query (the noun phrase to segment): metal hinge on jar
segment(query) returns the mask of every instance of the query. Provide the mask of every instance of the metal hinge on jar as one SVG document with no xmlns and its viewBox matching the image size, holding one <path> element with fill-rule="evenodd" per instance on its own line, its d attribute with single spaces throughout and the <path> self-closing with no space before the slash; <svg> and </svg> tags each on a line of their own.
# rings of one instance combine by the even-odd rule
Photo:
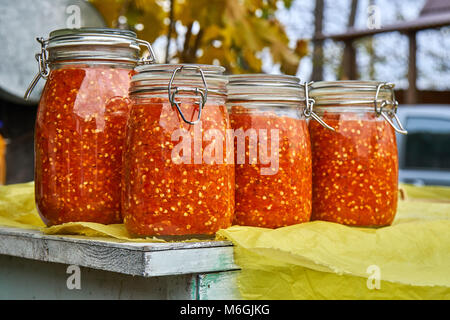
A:
<svg viewBox="0 0 450 320">
<path fill-rule="evenodd" d="M 394 87 L 393 83 L 388 83 L 384 82 L 386 83 L 381 83 L 377 86 L 376 93 L 374 100 L 374 105 L 375 113 L 379 116 L 381 115 L 391 126 L 396 132 L 405 135 L 407 134 L 407 130 L 405 130 L 401 122 L 396 113 L 397 113 L 398 102 L 395 98 L 395 94 L 393 89 Z M 378 97 L 380 92 L 382 88 L 386 88 L 391 91 L 392 101 L 386 100 L 381 101 L 381 105 L 378 101 Z M 397 127 L 392 120 L 393 118 L 399 126 Z M 391 108 L 385 109 L 386 106 L 390 106 Z"/>
<path fill-rule="evenodd" d="M 193 125 L 199 122 L 201 118 L 201 113 L 204 106 L 207 100 L 208 89 L 203 70 L 197 66 L 184 66 L 177 67 L 173 72 L 169 82 L 168 89 L 168 97 L 172 107 L 176 107 L 183 121 L 188 124 Z M 195 103 L 199 108 L 197 120 L 193 121 L 187 120 L 182 111 L 180 107 L 179 102 L 175 101 L 175 95 L 180 92 L 189 92 L 199 95 L 200 101 Z M 173 88 L 173 82 L 177 73 L 182 71 L 183 69 L 188 70 L 194 70 L 200 73 L 204 88 L 177 87 Z"/>
<path fill-rule="evenodd" d="M 316 114 L 313 109 L 314 107 L 315 101 L 314 99 L 309 97 L 309 88 L 313 83 L 313 81 L 304 84 L 305 98 L 305 107 L 303 113 L 306 118 L 312 118 L 318 122 L 324 127 L 332 131 L 335 131 L 335 129 L 322 120 L 319 115 Z"/>
<path fill-rule="evenodd" d="M 46 79 L 48 79 L 47 78 L 49 74 L 48 57 L 48 53 L 47 49 L 48 41 L 41 37 L 42 38 L 36 38 L 36 40 L 40 43 L 41 47 L 41 52 L 36 54 L 35 58 L 38 63 L 39 69 L 39 71 L 33 79 L 26 91 L 24 97 L 24 99 L 28 99 L 32 91 L 37 84 L 38 82 L 41 78 Z"/>
<path fill-rule="evenodd" d="M 156 56 L 150 43 L 144 40 L 139 39 L 135 39 L 138 44 L 146 47 L 148 51 L 148 56 L 144 57 L 141 58 L 138 62 L 138 64 L 152 64 L 156 62 Z"/>
</svg>

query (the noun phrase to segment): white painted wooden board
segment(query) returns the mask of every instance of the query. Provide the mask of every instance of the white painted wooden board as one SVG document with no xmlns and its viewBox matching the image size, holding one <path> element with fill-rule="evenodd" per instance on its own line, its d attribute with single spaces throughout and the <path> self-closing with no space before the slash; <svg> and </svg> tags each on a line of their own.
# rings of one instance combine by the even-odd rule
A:
<svg viewBox="0 0 450 320">
<path fill-rule="evenodd" d="M 67 273 L 68 264 L 52 263 L 9 256 L 0 255 L 0 300 L 31 299 L 54 299 L 59 300 L 96 299 L 112 299 L 116 300 L 139 299 L 185 299 L 192 300 L 198 298 L 198 275 L 187 275 L 167 276 L 146 278 L 81 267 L 79 273 L 79 288 L 70 288 L 67 284 L 73 272 Z"/>
<path fill-rule="evenodd" d="M 122 243 L 105 240 L 94 240 L 77 237 L 49 235 L 45 235 L 38 231 L 14 228 L 0 227 L 0 254 L 30 259 L 74 265 L 132 275 L 137 275 L 147 277 L 169 275 L 175 275 L 235 270 L 240 269 L 234 264 L 233 255 L 232 243 L 225 241 L 173 242 L 163 243 L 138 243 L 126 242 Z"/>
</svg>

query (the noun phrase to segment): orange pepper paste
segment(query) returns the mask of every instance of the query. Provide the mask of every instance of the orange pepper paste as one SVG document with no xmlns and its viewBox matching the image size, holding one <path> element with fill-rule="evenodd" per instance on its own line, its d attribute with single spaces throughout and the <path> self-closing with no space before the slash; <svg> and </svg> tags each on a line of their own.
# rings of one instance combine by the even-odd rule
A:
<svg viewBox="0 0 450 320">
<path fill-rule="evenodd" d="M 133 70 L 97 66 L 93 67 L 67 66 L 51 71 L 42 95 L 37 116 L 35 135 L 35 193 L 38 211 L 47 226 L 68 222 L 84 221 L 108 224 L 121 222 L 120 203 L 122 152 L 125 135 L 126 122 L 129 110 L 128 91 Z"/>
<path fill-rule="evenodd" d="M 167 99 L 153 97 L 151 98 L 134 100 L 128 124 L 124 168 L 124 181 L 123 196 L 124 222 L 127 229 L 131 234 L 141 236 L 168 236 L 211 235 L 220 229 L 230 227 L 233 218 L 234 208 L 234 164 L 226 162 L 225 151 L 226 141 L 222 140 L 224 153 L 220 157 L 224 163 L 205 163 L 204 152 L 211 141 L 206 141 L 205 134 L 211 129 L 216 130 L 226 137 L 226 131 L 230 126 L 226 106 L 208 102 L 203 109 L 201 116 L 201 123 L 193 125 L 183 122 L 176 108 L 172 107 Z M 173 140 L 173 132 L 181 129 L 191 137 L 189 161 L 174 162 L 172 151 L 182 140 L 178 136 Z M 192 115 L 192 119 L 197 119 L 198 106 L 190 103 L 181 103 L 182 113 Z M 200 141 L 197 150 L 194 144 L 194 138 Z M 180 155 L 185 157 L 184 150 Z"/>
<path fill-rule="evenodd" d="M 312 219 L 330 221 L 348 225 L 361 226 L 383 226 L 391 224 L 395 216 L 397 206 L 398 186 L 398 165 L 396 139 L 394 129 L 382 118 L 376 118 L 375 112 L 367 112 L 362 116 L 348 112 L 339 114 L 333 113 L 324 113 L 322 119 L 336 130 L 335 132 L 325 128 L 315 121 L 310 121 L 309 126 L 312 144 L 313 164 L 313 208 Z"/>
<path fill-rule="evenodd" d="M 251 112 L 240 106 L 232 106 L 230 117 L 233 130 L 242 129 L 246 131 L 250 129 L 267 129 L 267 143 L 269 150 L 273 144 L 270 133 L 271 129 L 278 129 L 279 161 L 278 170 L 271 175 L 261 175 L 261 168 L 269 166 L 260 162 L 251 164 L 248 158 L 250 147 L 250 138 L 246 137 L 246 144 L 245 148 L 246 160 L 244 164 L 237 164 L 237 154 L 235 159 L 236 181 L 236 187 L 235 196 L 236 206 L 234 224 L 261 227 L 274 228 L 296 224 L 309 221 L 311 213 L 311 191 L 312 178 L 310 142 L 307 124 L 305 119 L 297 119 L 286 116 L 281 116 L 268 112 Z M 235 153 L 239 149 L 235 146 Z"/>
</svg>

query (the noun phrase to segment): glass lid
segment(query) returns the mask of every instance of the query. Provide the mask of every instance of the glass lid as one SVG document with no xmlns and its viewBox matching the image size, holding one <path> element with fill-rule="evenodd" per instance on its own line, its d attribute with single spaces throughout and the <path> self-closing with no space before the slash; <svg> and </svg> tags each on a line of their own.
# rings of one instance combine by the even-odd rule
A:
<svg viewBox="0 0 450 320">
<path fill-rule="evenodd" d="M 133 31 L 127 30 L 104 28 L 82 28 L 78 29 L 60 29 L 52 31 L 49 35 L 48 44 L 47 48 L 50 49 L 63 46 L 92 45 L 123 45 L 139 49 L 139 45 L 136 34 Z"/>
<path fill-rule="evenodd" d="M 380 104 L 384 101 L 389 101 L 389 105 L 394 106 L 396 102 L 394 91 L 394 84 L 385 82 L 373 81 L 356 81 L 349 80 L 345 81 L 324 81 L 314 82 L 309 85 L 309 97 L 314 99 L 314 106 L 337 106 L 362 105 L 373 104 L 376 99 Z"/>
<path fill-rule="evenodd" d="M 300 79 L 294 76 L 284 75 L 254 74 L 242 74 L 240 75 L 233 75 L 229 76 L 228 91 L 228 100 L 233 101 L 304 101 L 304 86 L 300 83 Z"/>
</svg>

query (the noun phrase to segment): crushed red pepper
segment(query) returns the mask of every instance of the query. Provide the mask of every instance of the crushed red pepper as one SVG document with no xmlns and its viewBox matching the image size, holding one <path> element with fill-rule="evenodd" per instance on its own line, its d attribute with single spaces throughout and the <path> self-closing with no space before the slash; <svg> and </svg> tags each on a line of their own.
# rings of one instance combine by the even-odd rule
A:
<svg viewBox="0 0 450 320">
<path fill-rule="evenodd" d="M 51 71 L 41 98 L 37 116 L 35 136 L 35 182 L 37 208 L 46 225 L 53 225 L 67 222 L 86 221 L 108 224 L 121 222 L 120 203 L 122 151 L 129 108 L 128 89 L 133 71 L 129 69 L 115 69 L 105 66 L 67 66 Z"/>
<path fill-rule="evenodd" d="M 224 151 L 223 163 L 205 163 L 204 159 L 196 162 L 195 157 L 202 156 L 210 141 L 205 141 L 205 134 L 209 129 L 218 130 L 223 136 L 223 151 L 226 145 L 226 131 L 230 126 L 226 107 L 210 98 L 202 111 L 201 124 L 192 125 L 184 123 L 176 109 L 165 99 L 155 97 L 133 100 L 127 131 L 127 138 L 124 161 L 124 184 L 122 200 L 124 213 L 124 222 L 127 229 L 131 234 L 142 236 L 162 235 L 167 236 L 210 235 L 222 228 L 231 226 L 234 210 L 234 164 L 228 162 Z M 181 140 L 172 138 L 172 134 L 179 129 L 184 129 L 192 139 L 190 165 L 185 162 L 175 163 L 171 152 Z M 184 114 L 192 114 L 192 119 L 197 119 L 198 107 L 188 100 L 180 105 Z M 194 149 L 195 129 L 201 129 L 200 149 Z"/>
<path fill-rule="evenodd" d="M 391 224 L 395 216 L 397 206 L 398 186 L 398 168 L 397 149 L 394 129 L 381 117 L 377 118 L 374 112 L 359 114 L 351 112 L 343 113 L 324 113 L 322 119 L 336 130 L 335 132 L 325 128 L 315 121 L 309 122 L 313 159 L 313 208 L 312 219 L 330 221 L 348 225 L 361 226 L 383 226 Z"/>
<path fill-rule="evenodd" d="M 249 129 L 264 129 L 268 132 L 273 129 L 279 129 L 279 160 L 278 171 L 272 175 L 261 175 L 261 168 L 268 166 L 259 162 L 251 164 L 248 158 L 250 151 L 249 139 L 247 136 L 245 145 L 246 160 L 245 164 L 238 164 L 236 156 L 235 160 L 236 176 L 235 175 L 236 187 L 235 196 L 236 206 L 234 224 L 261 227 L 274 228 L 296 224 L 309 221 L 311 213 L 311 181 L 312 177 L 310 140 L 306 119 L 297 119 L 266 112 L 253 112 L 241 106 L 232 106 L 230 116 L 232 128 L 236 130 L 242 128 L 245 132 Z M 272 147 L 271 135 L 267 134 L 267 141 L 268 148 Z M 235 154 L 239 149 L 235 147 Z"/>
</svg>

